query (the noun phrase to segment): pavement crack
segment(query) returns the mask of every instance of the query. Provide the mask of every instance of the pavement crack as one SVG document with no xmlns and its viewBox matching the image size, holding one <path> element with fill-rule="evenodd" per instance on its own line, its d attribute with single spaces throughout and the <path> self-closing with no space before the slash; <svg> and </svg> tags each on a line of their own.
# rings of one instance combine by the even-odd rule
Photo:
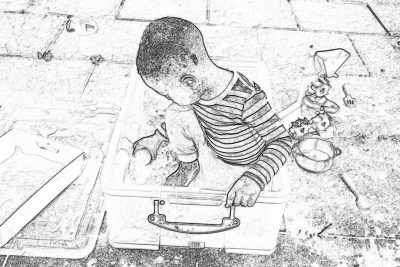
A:
<svg viewBox="0 0 400 267">
<path fill-rule="evenodd" d="M 323 232 L 324 232 L 329 229 L 332 225 L 332 223 L 329 224 L 324 227 L 323 227 L 321 231 L 317 233 L 317 235 L 320 239 L 321 238 L 323 237 L 321 236 Z"/>
</svg>

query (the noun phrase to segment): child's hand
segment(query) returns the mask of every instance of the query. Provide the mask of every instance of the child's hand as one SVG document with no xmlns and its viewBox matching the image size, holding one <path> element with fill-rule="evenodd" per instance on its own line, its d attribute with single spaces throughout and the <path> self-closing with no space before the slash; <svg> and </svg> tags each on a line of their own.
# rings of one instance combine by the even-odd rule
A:
<svg viewBox="0 0 400 267">
<path fill-rule="evenodd" d="M 259 185 L 252 179 L 246 176 L 242 176 L 241 178 L 237 180 L 230 190 L 227 196 L 227 202 L 225 206 L 227 207 L 235 206 L 252 207 L 255 203 L 259 196 L 261 189 Z"/>
<path fill-rule="evenodd" d="M 152 135 L 145 137 L 142 138 L 133 143 L 133 150 L 132 155 L 135 156 L 136 152 L 140 150 L 145 150 L 149 153 L 151 158 L 149 164 L 156 159 L 158 150 L 163 141 L 168 141 L 168 139 L 161 134 L 157 129 Z"/>
</svg>

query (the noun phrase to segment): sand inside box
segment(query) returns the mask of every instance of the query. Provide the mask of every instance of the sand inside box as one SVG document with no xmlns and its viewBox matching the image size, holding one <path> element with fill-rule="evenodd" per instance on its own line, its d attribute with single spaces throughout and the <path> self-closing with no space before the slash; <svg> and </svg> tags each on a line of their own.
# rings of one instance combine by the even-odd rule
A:
<svg viewBox="0 0 400 267">
<path fill-rule="evenodd" d="M 178 160 L 174 156 L 172 152 L 169 148 L 167 143 L 163 143 L 160 148 L 158 152 L 157 158 L 151 163 L 147 165 L 143 164 L 143 161 L 138 161 L 137 158 L 133 157 L 131 159 L 128 166 L 125 177 L 125 183 L 131 183 L 145 185 L 162 185 L 166 183 L 166 178 L 176 170 L 178 166 Z"/>
<path fill-rule="evenodd" d="M 152 135 L 160 126 L 165 120 L 165 114 L 168 107 L 172 102 L 168 101 L 165 97 L 159 95 L 144 85 L 137 88 L 136 94 L 140 100 L 130 106 L 129 115 L 125 123 L 125 134 L 128 139 L 134 142 L 144 137 Z M 131 157 L 125 172 L 124 183 L 143 185 L 161 185 L 165 184 L 166 178 L 176 170 L 178 166 L 178 161 L 175 157 L 167 142 L 163 142 L 158 151 L 156 159 L 148 165 L 139 154 L 143 155 L 143 153 L 138 153 L 138 157 Z"/>
<path fill-rule="evenodd" d="M 24 153 L 19 147 L 16 147 L 15 152 L 8 158 L 4 161 L 0 163 L 0 184 L 2 185 L 0 188 L 0 226 L 17 209 L 32 195 L 46 183 L 63 167 L 61 163 L 53 161 L 37 155 L 32 155 Z"/>
</svg>

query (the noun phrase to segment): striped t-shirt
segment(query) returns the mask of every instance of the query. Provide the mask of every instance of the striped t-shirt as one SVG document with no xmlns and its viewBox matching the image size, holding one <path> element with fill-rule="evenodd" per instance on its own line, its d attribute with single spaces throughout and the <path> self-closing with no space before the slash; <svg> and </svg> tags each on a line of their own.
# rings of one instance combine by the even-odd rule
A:
<svg viewBox="0 0 400 267">
<path fill-rule="evenodd" d="M 201 100 L 193 106 L 195 113 L 204 132 L 208 144 L 220 159 L 229 164 L 238 165 L 250 165 L 250 168 L 243 174 L 258 183 L 262 190 L 271 180 L 271 179 L 285 163 L 290 153 L 292 141 L 284 126 L 271 108 L 264 91 L 255 83 L 251 83 L 245 76 L 235 71 L 232 79 L 225 91 L 215 98 L 207 101 Z"/>
</svg>

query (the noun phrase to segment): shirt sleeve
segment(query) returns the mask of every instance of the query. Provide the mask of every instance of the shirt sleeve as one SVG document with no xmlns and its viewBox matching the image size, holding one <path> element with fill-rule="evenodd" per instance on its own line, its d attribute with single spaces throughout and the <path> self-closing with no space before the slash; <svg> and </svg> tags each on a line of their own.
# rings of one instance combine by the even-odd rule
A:
<svg viewBox="0 0 400 267">
<path fill-rule="evenodd" d="M 251 96 L 245 101 L 242 114 L 242 120 L 257 134 L 266 142 L 264 150 L 255 163 L 246 171 L 244 175 L 252 179 L 258 183 L 262 190 L 271 180 L 273 176 L 277 174 L 279 170 L 286 162 L 290 154 L 292 147 L 292 139 L 278 117 L 273 111 L 264 91 L 256 88 Z"/>
<path fill-rule="evenodd" d="M 180 162 L 192 162 L 198 158 L 197 149 L 191 134 L 188 133 L 189 129 L 188 125 L 195 125 L 196 121 L 192 122 L 196 119 L 190 110 L 180 110 L 178 105 L 172 105 L 167 109 L 165 121 L 166 125 L 166 131 L 169 141 L 169 147 L 173 152 Z"/>
</svg>

